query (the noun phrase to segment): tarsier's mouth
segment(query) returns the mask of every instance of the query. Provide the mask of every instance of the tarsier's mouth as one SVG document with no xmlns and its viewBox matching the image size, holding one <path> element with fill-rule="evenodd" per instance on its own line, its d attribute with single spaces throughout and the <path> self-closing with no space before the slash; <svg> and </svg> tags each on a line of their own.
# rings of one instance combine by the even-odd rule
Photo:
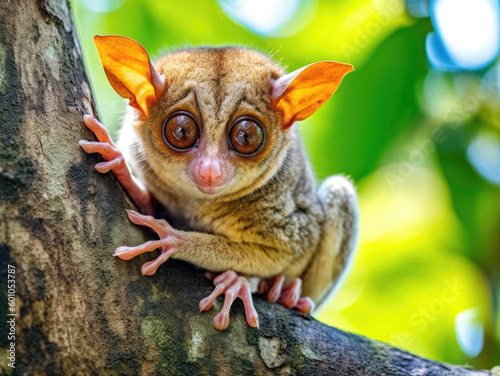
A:
<svg viewBox="0 0 500 376">
<path fill-rule="evenodd" d="M 216 194 L 222 191 L 226 188 L 227 185 L 225 184 L 215 186 L 213 185 L 206 185 L 196 184 L 195 182 L 196 187 L 203 193 L 211 195 Z"/>
</svg>

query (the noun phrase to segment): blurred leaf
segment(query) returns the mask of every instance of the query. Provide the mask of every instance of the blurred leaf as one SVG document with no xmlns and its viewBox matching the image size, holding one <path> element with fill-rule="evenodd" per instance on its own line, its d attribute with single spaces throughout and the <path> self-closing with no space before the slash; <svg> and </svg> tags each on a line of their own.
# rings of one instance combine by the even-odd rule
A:
<svg viewBox="0 0 500 376">
<path fill-rule="evenodd" d="M 470 127 L 462 127 L 457 129 L 450 127 L 445 128 L 446 139 L 441 143 L 437 143 L 437 153 L 443 175 L 450 190 L 453 207 L 468 237 L 468 243 L 466 248 L 469 252 L 468 257 L 477 262 L 485 256 L 484 252 L 489 251 L 483 242 L 491 238 L 490 233 L 496 229 L 497 222 L 495 220 L 500 209 L 500 201 L 493 198 L 499 197 L 500 189 L 489 183 L 476 172 L 467 159 L 466 152 L 469 141 L 472 137 Z M 492 198 L 486 201 L 486 205 L 483 204 L 485 196 Z"/>
<path fill-rule="evenodd" d="M 327 155 L 312 152 L 313 161 L 321 178 L 332 174 L 342 172 L 350 175 L 357 181 L 375 169 L 389 144 L 404 131 L 413 124 L 413 119 L 420 115 L 416 95 L 415 82 L 426 73 L 426 58 L 423 46 L 429 27 L 427 22 L 422 21 L 412 26 L 397 31 L 383 41 L 363 66 L 357 66 L 355 71 L 346 78 L 332 101 L 336 105 L 328 107 L 331 111 L 325 125 L 317 130 L 317 134 L 311 142 L 315 145 L 315 150 L 327 151 Z"/>
</svg>

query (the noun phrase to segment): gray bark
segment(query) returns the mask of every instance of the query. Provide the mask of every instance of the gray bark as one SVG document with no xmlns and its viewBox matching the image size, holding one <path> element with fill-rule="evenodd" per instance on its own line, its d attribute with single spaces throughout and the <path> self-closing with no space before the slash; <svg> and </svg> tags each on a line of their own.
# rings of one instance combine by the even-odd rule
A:
<svg viewBox="0 0 500 376">
<path fill-rule="evenodd" d="M 2 284 L 0 295 L 0 317 L 7 318 L 7 264 L 16 266 L 16 369 L 10 368 L 4 356 L 0 359 L 1 374 L 42 375 L 85 375 L 215 374 L 228 375 L 266 374 L 317 375 L 487 375 L 491 373 L 465 369 L 423 359 L 388 345 L 322 325 L 309 317 L 257 298 L 256 307 L 260 317 L 260 330 L 246 326 L 241 303 L 237 303 L 233 309 L 231 327 L 222 333 L 213 329 L 212 320 L 221 305 L 209 312 L 198 313 L 198 301 L 214 289 L 199 270 L 180 262 L 168 261 L 154 277 L 142 277 L 139 266 L 151 257 L 144 255 L 128 262 L 111 257 L 118 245 L 137 245 L 153 237 L 129 222 L 124 209 L 134 207 L 112 174 L 101 175 L 92 168 L 101 159 L 95 155 L 86 155 L 77 144 L 80 139 L 94 139 L 82 122 L 82 114 L 92 112 L 92 99 L 77 38 L 65 0 L 3 0 L 0 10 L 0 269 Z M 8 349 L 8 326 L 1 323 L 0 348 Z"/>
</svg>

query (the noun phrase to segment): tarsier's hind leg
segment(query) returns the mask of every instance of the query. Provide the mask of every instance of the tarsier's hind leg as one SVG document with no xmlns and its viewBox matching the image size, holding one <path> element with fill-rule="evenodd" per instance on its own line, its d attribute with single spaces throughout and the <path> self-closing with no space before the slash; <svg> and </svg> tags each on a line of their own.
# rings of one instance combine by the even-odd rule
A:
<svg viewBox="0 0 500 376">
<path fill-rule="evenodd" d="M 303 294 L 311 297 L 320 305 L 334 289 L 345 272 L 353 255 L 356 244 L 358 221 L 358 207 L 355 189 L 351 182 L 343 176 L 337 175 L 329 178 L 323 183 L 318 192 L 318 196 L 325 212 L 325 221 L 319 248 L 303 276 Z"/>
<path fill-rule="evenodd" d="M 266 294 L 269 302 L 274 303 L 278 302 L 290 309 L 296 309 L 304 313 L 311 314 L 315 307 L 315 303 L 311 298 L 302 296 L 302 280 L 299 278 L 295 278 L 289 283 L 285 284 L 285 275 L 281 274 L 273 278 L 265 279 L 260 280 L 257 291 L 260 294 Z"/>
</svg>

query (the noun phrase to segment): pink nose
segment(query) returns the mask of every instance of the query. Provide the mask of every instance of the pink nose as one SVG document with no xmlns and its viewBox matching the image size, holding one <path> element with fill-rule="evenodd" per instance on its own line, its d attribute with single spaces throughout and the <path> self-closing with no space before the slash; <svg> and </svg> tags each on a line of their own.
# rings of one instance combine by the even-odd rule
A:
<svg viewBox="0 0 500 376">
<path fill-rule="evenodd" d="M 205 157 L 201 159 L 198 171 L 198 177 L 200 182 L 208 186 L 211 185 L 215 185 L 219 184 L 219 181 L 222 175 L 221 167 L 221 163 L 218 158 L 210 157 Z"/>
</svg>

